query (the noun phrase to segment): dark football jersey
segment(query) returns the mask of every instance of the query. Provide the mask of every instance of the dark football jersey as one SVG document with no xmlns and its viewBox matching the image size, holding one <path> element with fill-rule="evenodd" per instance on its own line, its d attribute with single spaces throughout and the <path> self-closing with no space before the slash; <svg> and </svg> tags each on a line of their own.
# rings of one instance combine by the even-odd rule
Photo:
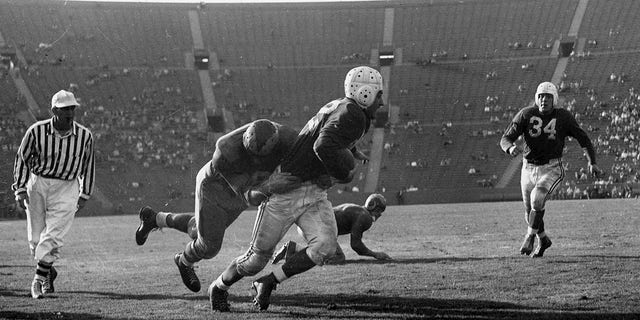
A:
<svg viewBox="0 0 640 320">
<path fill-rule="evenodd" d="M 534 163 L 546 163 L 550 159 L 559 158 L 562 156 L 565 143 L 566 136 L 574 137 L 582 147 L 587 149 L 592 156 L 593 154 L 593 147 L 591 141 L 585 131 L 581 129 L 579 125 L 571 113 L 564 109 L 560 108 L 554 108 L 547 114 L 542 114 L 536 106 L 533 106 L 524 108 L 518 112 L 508 127 L 503 135 L 500 143 L 503 150 L 505 151 L 522 135 L 525 142 L 523 153 L 524 158 Z"/>
<path fill-rule="evenodd" d="M 278 142 L 272 151 L 268 154 L 264 156 L 256 156 L 249 153 L 243 146 L 243 134 L 249 125 L 249 123 L 224 135 L 217 140 L 216 147 L 212 159 L 212 165 L 214 169 L 222 174 L 229 183 L 236 191 L 241 193 L 265 180 L 277 167 L 293 145 L 297 137 L 297 131 L 284 126 L 278 125 L 279 131 L 279 137 Z"/>
<path fill-rule="evenodd" d="M 346 203 L 334 207 L 334 213 L 338 230 L 338 235 L 343 235 L 350 234 L 354 231 L 362 233 L 370 229 L 373 223 L 373 219 L 364 207 L 350 203 Z"/>
<path fill-rule="evenodd" d="M 353 164 L 349 164 L 340 156 L 338 151 L 349 150 L 353 149 L 358 141 L 365 135 L 369 128 L 371 120 L 363 109 L 358 106 L 350 99 L 344 98 L 332 101 L 321 108 L 315 116 L 309 120 L 299 134 L 291 152 L 282 163 L 281 168 L 283 172 L 288 172 L 306 181 L 314 179 L 327 174 L 337 179 L 342 180 L 348 176 Z M 318 155 L 318 150 L 326 151 L 327 156 L 320 160 Z"/>
</svg>

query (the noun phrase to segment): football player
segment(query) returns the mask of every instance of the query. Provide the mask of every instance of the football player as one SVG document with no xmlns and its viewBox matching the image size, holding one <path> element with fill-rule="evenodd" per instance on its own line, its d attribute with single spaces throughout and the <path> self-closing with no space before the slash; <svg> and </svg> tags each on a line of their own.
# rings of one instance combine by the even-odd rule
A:
<svg viewBox="0 0 640 320">
<path fill-rule="evenodd" d="M 355 160 L 369 160 L 366 156 L 355 147 L 368 130 L 376 112 L 383 103 L 382 98 L 383 83 L 381 74 L 373 68 L 364 66 L 354 68 L 347 73 L 344 84 L 345 97 L 334 100 L 323 106 L 315 116 L 309 120 L 300 133 L 291 151 L 281 164 L 281 171 L 300 178 L 303 182 L 300 187 L 286 193 L 272 195 L 259 208 L 249 249 L 245 254 L 235 259 L 227 268 L 209 287 L 209 297 L 213 310 L 228 311 L 227 292 L 232 285 L 244 277 L 258 274 L 270 261 L 277 245 L 288 230 L 294 223 L 301 229 L 306 239 L 310 239 L 306 249 L 295 254 L 283 264 L 276 266 L 272 272 L 254 281 L 251 286 L 255 292 L 254 302 L 262 311 L 269 307 L 271 293 L 278 284 L 295 275 L 308 271 L 317 265 L 321 265 L 335 254 L 337 243 L 337 227 L 331 202 L 327 198 L 327 189 L 334 183 L 347 183 L 352 180 L 355 169 Z"/>
<path fill-rule="evenodd" d="M 351 203 L 347 203 L 339 205 L 333 208 L 339 235 L 343 235 L 350 234 L 350 241 L 351 247 L 358 255 L 365 256 L 369 256 L 379 260 L 393 260 L 390 256 L 383 252 L 375 252 L 371 250 L 362 242 L 362 238 L 365 231 L 369 230 L 375 221 L 379 219 L 386 208 L 386 199 L 380 194 L 371 194 L 366 200 L 363 206 Z M 274 256 L 273 264 L 277 263 L 283 259 L 286 260 L 297 252 L 307 249 L 302 247 L 293 241 L 288 241 Z M 326 264 L 342 264 L 346 261 L 344 253 L 338 243 L 335 256 L 327 261 Z M 298 227 L 299 234 L 304 235 Z M 308 242 L 310 240 L 304 239 Z"/>
<path fill-rule="evenodd" d="M 276 173 L 272 174 L 283 158 L 289 151 L 297 136 L 297 131 L 269 120 L 260 119 L 236 129 L 224 135 L 217 140 L 212 159 L 201 168 L 196 178 L 195 197 L 195 215 L 163 212 L 156 212 L 147 205 L 140 210 L 140 223 L 135 235 L 137 244 L 141 246 L 145 243 L 150 232 L 159 228 L 168 227 L 187 233 L 191 238 L 184 251 L 175 255 L 174 261 L 178 268 L 184 285 L 192 291 L 199 292 L 201 285 L 192 265 L 203 259 L 211 259 L 217 255 L 221 247 L 225 231 L 248 206 L 248 202 L 255 206 L 264 198 L 247 197 L 254 190 L 261 195 L 269 195 L 295 189 L 301 185 L 300 179 L 288 174 Z"/>
<path fill-rule="evenodd" d="M 552 82 L 543 82 L 538 85 L 534 98 L 535 105 L 524 108 L 518 112 L 503 134 L 500 144 L 502 150 L 514 157 L 523 152 L 523 164 L 521 172 L 521 188 L 525 211 L 525 219 L 528 225 L 527 233 L 520 249 L 521 254 L 529 255 L 533 252 L 532 257 L 542 257 L 544 253 L 553 243 L 545 231 L 543 217 L 545 213 L 545 204 L 549 197 L 565 176 L 562 158 L 566 136 L 574 137 L 584 150 L 587 158 L 589 171 L 593 174 L 597 175 L 601 174 L 601 170 L 596 164 L 596 154 L 592 143 L 585 131 L 581 128 L 572 114 L 565 109 L 559 107 L 558 90 Z M 522 135 L 524 139 L 524 146 L 523 151 L 515 142 Z M 535 251 L 533 250 L 536 234 L 538 238 L 538 245 Z"/>
</svg>

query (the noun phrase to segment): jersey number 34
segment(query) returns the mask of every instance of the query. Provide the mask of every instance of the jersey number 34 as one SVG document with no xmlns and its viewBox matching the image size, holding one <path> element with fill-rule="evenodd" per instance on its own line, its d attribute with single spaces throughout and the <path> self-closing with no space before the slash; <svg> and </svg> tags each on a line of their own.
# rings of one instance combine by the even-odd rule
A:
<svg viewBox="0 0 640 320">
<path fill-rule="evenodd" d="M 532 137 L 539 137 L 543 132 L 548 134 L 548 139 L 554 140 L 556 137 L 556 118 L 552 118 L 546 126 L 542 127 L 544 123 L 542 119 L 538 117 L 534 116 L 535 117 L 530 118 L 530 123 L 533 126 L 529 130 L 529 135 Z"/>
</svg>

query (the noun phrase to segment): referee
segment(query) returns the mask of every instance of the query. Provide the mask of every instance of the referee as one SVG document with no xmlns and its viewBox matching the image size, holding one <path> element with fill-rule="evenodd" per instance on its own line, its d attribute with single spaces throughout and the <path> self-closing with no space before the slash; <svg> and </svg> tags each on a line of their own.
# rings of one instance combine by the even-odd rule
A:
<svg viewBox="0 0 640 320">
<path fill-rule="evenodd" d="M 63 245 L 63 239 L 71 227 L 75 213 L 82 208 L 90 197 L 94 186 L 94 143 L 91 131 L 87 128 L 74 121 L 75 110 L 79 105 L 72 92 L 61 90 L 52 97 L 51 109 L 53 114 L 52 118 L 36 122 L 27 129 L 16 155 L 14 167 L 14 182 L 12 186 L 18 205 L 26 210 L 28 239 L 31 254 L 37 262 L 35 276 L 31 286 L 31 296 L 36 299 L 41 298 L 45 294 L 54 292 L 53 282 L 57 274 L 53 264 L 59 256 L 59 250 Z"/>
</svg>

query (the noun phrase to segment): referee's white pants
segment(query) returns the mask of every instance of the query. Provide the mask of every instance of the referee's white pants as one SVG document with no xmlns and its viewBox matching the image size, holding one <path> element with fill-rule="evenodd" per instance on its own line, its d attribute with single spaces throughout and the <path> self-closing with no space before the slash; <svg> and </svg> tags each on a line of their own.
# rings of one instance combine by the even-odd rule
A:
<svg viewBox="0 0 640 320">
<path fill-rule="evenodd" d="M 36 261 L 52 263 L 59 258 L 59 250 L 63 245 L 63 239 L 70 229 L 77 209 L 77 204 L 79 197 L 79 183 L 77 179 L 67 181 L 47 178 L 31 174 L 27 186 L 27 194 L 29 198 L 29 202 L 26 207 L 28 240 L 31 253 Z"/>
</svg>

